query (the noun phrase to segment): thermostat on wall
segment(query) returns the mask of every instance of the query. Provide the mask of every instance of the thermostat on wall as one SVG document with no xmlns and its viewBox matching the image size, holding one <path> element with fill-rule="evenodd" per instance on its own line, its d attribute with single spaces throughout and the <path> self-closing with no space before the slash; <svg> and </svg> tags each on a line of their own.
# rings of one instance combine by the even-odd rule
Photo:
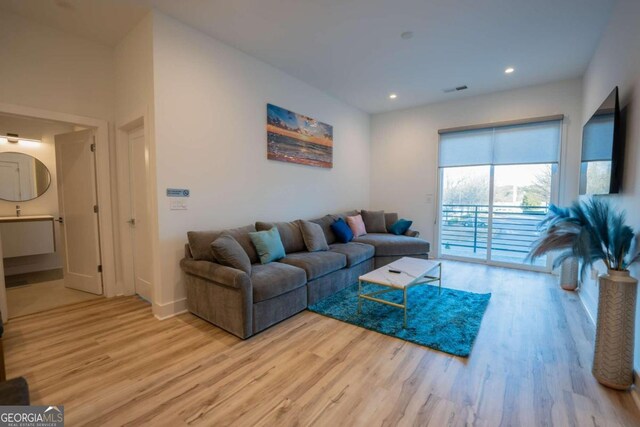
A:
<svg viewBox="0 0 640 427">
<path fill-rule="evenodd" d="M 190 193 L 190 189 L 181 189 L 167 188 L 166 193 L 167 197 L 189 197 Z"/>
</svg>

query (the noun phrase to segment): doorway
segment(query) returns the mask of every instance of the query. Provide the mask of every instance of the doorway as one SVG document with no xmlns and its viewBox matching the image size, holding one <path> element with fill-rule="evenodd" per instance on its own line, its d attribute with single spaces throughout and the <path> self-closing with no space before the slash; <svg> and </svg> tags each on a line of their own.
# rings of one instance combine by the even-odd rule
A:
<svg viewBox="0 0 640 427">
<path fill-rule="evenodd" d="M 0 143 L 0 155 L 20 156 L 26 159 L 13 173 L 17 175 L 18 188 L 7 188 L 12 194 L 4 194 L 4 185 L 0 185 L 0 243 L 2 261 L 0 271 L 0 304 L 3 320 L 34 313 L 103 296 L 104 263 L 100 230 L 102 219 L 99 211 L 98 172 L 96 153 L 96 134 L 104 131 L 95 126 L 84 126 L 79 123 L 17 114 L 0 113 Z M 111 261 L 107 255 L 107 270 L 111 269 Z M 81 119 L 87 122 L 92 119 Z"/>
</svg>

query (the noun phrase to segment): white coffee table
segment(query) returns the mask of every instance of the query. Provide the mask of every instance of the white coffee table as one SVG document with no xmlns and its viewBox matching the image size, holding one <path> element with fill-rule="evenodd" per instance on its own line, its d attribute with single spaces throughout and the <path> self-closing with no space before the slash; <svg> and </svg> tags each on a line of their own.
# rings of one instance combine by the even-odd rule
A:
<svg viewBox="0 0 640 427">
<path fill-rule="evenodd" d="M 402 258 L 359 277 L 358 298 L 358 313 L 361 313 L 361 307 L 362 299 L 373 301 L 403 309 L 404 311 L 404 317 L 403 328 L 407 326 L 407 290 L 413 286 L 437 282 L 439 287 L 439 294 L 441 289 L 441 263 L 437 261 L 406 257 Z M 382 294 L 398 290 L 403 292 L 403 305 L 378 298 L 376 297 Z M 368 293 L 362 293 L 362 283 L 368 283 L 382 286 L 387 288 Z M 401 273 L 392 273 L 388 270 L 397 270 Z M 437 268 L 437 276 L 434 274 Z"/>
</svg>

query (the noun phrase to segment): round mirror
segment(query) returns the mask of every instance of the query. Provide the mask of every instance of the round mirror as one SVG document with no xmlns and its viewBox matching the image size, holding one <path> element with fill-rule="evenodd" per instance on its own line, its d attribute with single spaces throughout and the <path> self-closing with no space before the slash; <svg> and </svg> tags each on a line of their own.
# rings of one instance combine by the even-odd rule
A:
<svg viewBox="0 0 640 427">
<path fill-rule="evenodd" d="M 15 202 L 27 201 L 38 197 L 45 193 L 49 187 L 51 182 L 51 176 L 47 167 L 39 160 L 32 156 L 23 153 L 13 152 L 2 152 L 0 155 L 0 199 Z"/>
</svg>

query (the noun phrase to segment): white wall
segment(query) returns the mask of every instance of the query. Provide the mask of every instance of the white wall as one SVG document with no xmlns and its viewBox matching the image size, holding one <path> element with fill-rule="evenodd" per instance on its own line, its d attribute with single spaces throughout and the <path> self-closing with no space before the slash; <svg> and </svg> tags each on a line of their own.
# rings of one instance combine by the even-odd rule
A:
<svg viewBox="0 0 640 427">
<path fill-rule="evenodd" d="M 0 56 L 5 61 L 0 70 L 0 103 L 7 104 L 7 110 L 28 112 L 32 115 L 42 114 L 48 117 L 64 117 L 86 124 L 90 123 L 97 128 L 98 179 L 100 183 L 98 194 L 101 210 L 101 226 L 105 288 L 108 295 L 114 294 L 113 283 L 114 250 L 111 229 L 111 213 L 106 207 L 111 205 L 111 199 L 115 193 L 106 193 L 109 173 L 114 178 L 113 163 L 109 164 L 109 156 L 113 155 L 113 127 L 115 90 L 114 85 L 114 49 L 109 47 L 3 11 L 0 15 Z M 77 116 L 90 118 L 82 121 Z"/>
<path fill-rule="evenodd" d="M 119 42 L 114 51 L 115 77 L 115 118 L 116 126 L 121 126 L 147 112 L 153 103 L 153 14 L 150 13 Z"/>
<path fill-rule="evenodd" d="M 622 194 L 608 196 L 611 201 L 627 211 L 629 224 L 640 233 L 640 175 L 637 170 L 640 162 L 640 4 L 637 0 L 618 0 L 603 36 L 584 77 L 583 124 L 589 118 L 615 86 L 619 86 L 620 108 L 628 108 L 625 162 Z M 598 287 L 594 280 L 588 279 L 582 284 L 580 296 L 594 320 L 597 314 Z M 635 370 L 640 371 L 640 300 L 639 298 L 636 315 L 635 362 Z M 636 265 L 631 270 L 633 277 L 640 278 L 640 265 Z"/>
<path fill-rule="evenodd" d="M 162 290 L 158 301 L 164 305 L 184 299 L 183 280 L 178 263 L 183 256 L 187 230 L 218 229 L 249 224 L 259 220 L 290 220 L 309 217 L 342 210 L 369 206 L 369 116 L 272 67 L 161 14 L 156 14 L 154 21 L 155 142 L 157 153 L 157 188 Z M 268 102 L 334 125 L 334 165 L 331 170 L 266 160 L 266 106 Z M 170 211 L 165 191 L 169 187 L 190 189 L 189 209 L 185 211 Z"/>
<path fill-rule="evenodd" d="M 107 46 L 59 31 L 51 27 L 37 23 L 8 12 L 4 10 L 0 15 L 0 57 L 5 59 L 0 71 L 0 102 L 62 113 L 107 120 L 112 120 L 114 95 L 113 80 L 113 49 Z M 44 213 L 45 208 L 37 205 L 42 201 L 24 203 L 25 214 L 36 212 Z M 46 197 L 56 201 L 55 213 L 57 211 L 57 199 L 54 182 Z M 53 142 L 50 146 L 45 143 L 47 153 L 54 157 Z M 7 268 L 6 275 L 20 272 L 12 268 Z M 0 214 L 7 215 L 11 209 L 4 207 Z M 48 140 L 50 136 L 44 136 L 44 141 Z"/>
<path fill-rule="evenodd" d="M 560 198 L 562 202 L 569 201 L 577 196 L 578 190 L 581 122 L 582 118 L 581 95 L 581 79 L 575 79 L 458 100 L 374 115 L 371 128 L 371 205 L 372 209 L 382 209 L 399 212 L 403 216 L 413 220 L 415 229 L 419 230 L 424 238 L 435 244 L 434 238 L 437 207 L 437 165 L 438 129 L 560 114 L 565 114 L 563 138 L 566 149 L 562 160 Z M 432 195 L 433 202 L 428 204 L 427 195 Z"/>
<path fill-rule="evenodd" d="M 11 202 L 0 200 L 0 216 L 15 216 L 17 204 L 21 206 L 21 215 L 51 215 L 57 218 L 59 215 L 56 172 L 55 145 L 54 135 L 73 131 L 73 125 L 0 115 L 0 134 L 16 133 L 25 138 L 42 140 L 41 144 L 25 146 L 20 144 L 0 144 L 0 152 L 11 151 L 28 154 L 40 160 L 48 168 L 51 175 L 51 183 L 47 191 L 41 196 L 33 200 L 21 202 Z M 5 259 L 5 275 L 19 274 L 28 272 L 62 268 L 60 251 L 61 247 L 57 245 L 57 253 Z M 56 221 L 54 225 L 57 243 L 60 241 L 59 225 Z"/>
<path fill-rule="evenodd" d="M 0 16 L 0 58 L 4 59 L 0 71 L 0 102 L 29 106 L 53 111 L 69 113 L 108 120 L 113 116 L 113 50 L 106 46 L 61 32 L 48 26 L 41 25 L 3 10 Z"/>
<path fill-rule="evenodd" d="M 112 152 L 112 175 L 117 181 L 111 185 L 114 192 L 112 199 L 117 206 L 114 210 L 115 235 L 118 260 L 117 271 L 118 293 L 128 294 L 134 291 L 132 265 L 131 228 L 127 222 L 131 215 L 129 191 L 128 130 L 141 125 L 145 126 L 146 142 L 150 151 L 153 146 L 153 15 L 151 12 L 133 28 L 116 46 L 114 55 L 115 63 L 115 141 Z M 151 179 L 149 194 L 156 194 L 155 180 Z M 147 246 L 151 251 L 154 243 L 148 242 Z M 150 211 L 157 211 L 154 204 Z"/>
</svg>

